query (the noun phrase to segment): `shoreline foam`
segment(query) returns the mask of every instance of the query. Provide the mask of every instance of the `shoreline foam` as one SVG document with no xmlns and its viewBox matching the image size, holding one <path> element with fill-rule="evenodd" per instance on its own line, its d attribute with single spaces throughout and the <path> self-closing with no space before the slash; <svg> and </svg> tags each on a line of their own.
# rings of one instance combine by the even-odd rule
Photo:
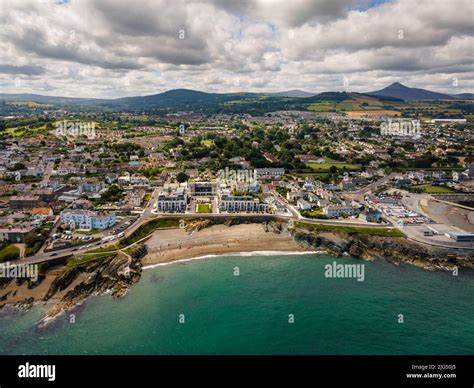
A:
<svg viewBox="0 0 474 388">
<path fill-rule="evenodd" d="M 160 263 L 146 265 L 141 269 L 152 269 L 161 266 L 165 266 L 177 263 L 184 263 L 186 262 L 202 260 L 214 258 L 231 257 L 260 257 L 275 256 L 312 255 L 327 254 L 327 251 L 271 251 L 263 250 L 261 251 L 252 251 L 232 252 L 220 254 L 210 254 L 188 258 L 181 259 Z"/>
</svg>

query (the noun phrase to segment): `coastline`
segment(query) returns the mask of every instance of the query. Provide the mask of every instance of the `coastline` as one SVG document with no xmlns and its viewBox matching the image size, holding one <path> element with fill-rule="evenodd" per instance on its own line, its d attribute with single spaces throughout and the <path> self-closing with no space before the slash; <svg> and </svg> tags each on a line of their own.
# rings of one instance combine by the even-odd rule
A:
<svg viewBox="0 0 474 388">
<path fill-rule="evenodd" d="M 168 263 L 210 255 L 221 255 L 240 254 L 246 252 L 270 251 L 277 252 L 306 252 L 315 250 L 297 243 L 289 233 L 276 233 L 267 230 L 260 224 L 240 224 L 231 226 L 221 225 L 214 225 L 196 232 L 188 233 L 182 229 L 174 230 L 159 230 L 154 232 L 152 237 L 146 243 L 149 252 L 141 261 L 144 267 L 157 264 Z"/>
<path fill-rule="evenodd" d="M 150 264 L 142 268 L 144 270 L 156 268 L 161 266 L 165 266 L 173 264 L 183 263 L 192 261 L 196 261 L 210 259 L 216 259 L 229 256 L 236 257 L 259 257 L 279 255 L 284 256 L 290 256 L 313 255 L 326 254 L 326 251 L 311 251 L 307 250 L 301 251 L 278 251 L 258 250 L 256 251 L 247 251 L 235 252 L 220 254 L 215 254 L 213 253 L 202 256 L 199 256 L 158 263 L 154 264 Z"/>
</svg>

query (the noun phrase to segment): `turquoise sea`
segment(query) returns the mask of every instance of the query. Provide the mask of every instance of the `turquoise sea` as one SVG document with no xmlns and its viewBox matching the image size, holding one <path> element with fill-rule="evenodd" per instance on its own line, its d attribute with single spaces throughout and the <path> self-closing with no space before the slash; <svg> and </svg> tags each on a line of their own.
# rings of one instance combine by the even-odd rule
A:
<svg viewBox="0 0 474 388">
<path fill-rule="evenodd" d="M 161 354 L 165 355 L 226 354 L 325 354 L 359 355 L 367 354 L 474 354 L 474 274 L 462 270 L 457 277 L 450 273 L 432 272 L 405 265 L 398 266 L 382 261 L 369 262 L 314 254 L 292 255 L 230 256 L 175 263 L 145 270 L 141 279 L 122 300 L 114 300 L 108 295 L 93 297 L 74 309 L 75 323 L 70 323 L 69 312 L 42 329 L 36 324 L 44 312 L 45 306 L 38 306 L 26 313 L 0 312 L 0 354 Z M 360 282 L 350 278 L 325 278 L 325 265 L 334 261 L 343 264 L 365 264 L 365 280 Z M 399 314 L 403 314 L 403 323 L 399 323 Z"/>
</svg>

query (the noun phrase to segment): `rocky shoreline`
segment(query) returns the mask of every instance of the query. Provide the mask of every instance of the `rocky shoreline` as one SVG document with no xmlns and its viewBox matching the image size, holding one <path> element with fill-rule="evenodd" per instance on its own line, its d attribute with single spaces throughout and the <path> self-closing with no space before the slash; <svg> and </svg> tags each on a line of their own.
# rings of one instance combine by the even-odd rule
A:
<svg viewBox="0 0 474 388">
<path fill-rule="evenodd" d="M 301 230 L 296 230 L 291 232 L 296 241 L 304 245 L 325 250 L 334 255 L 339 256 L 346 254 L 352 257 L 367 260 L 383 259 L 396 264 L 405 263 L 429 270 L 439 270 L 452 271 L 458 268 L 466 268 L 474 270 L 474 257 L 468 253 L 455 255 L 439 249 L 425 247 L 404 238 L 385 237 L 359 234 L 350 234 L 342 232 L 322 233 L 318 234 Z"/>
<path fill-rule="evenodd" d="M 395 264 L 405 263 L 429 270 L 453 271 L 458 268 L 466 268 L 474 270 L 474 258 L 472 252 L 453 254 L 444 250 L 426 247 L 401 237 L 386 237 L 368 234 L 350 233 L 338 230 L 327 232 L 309 230 L 299 227 L 289 228 L 285 222 L 262 220 L 263 233 L 287 234 L 304 250 L 323 250 L 335 256 L 346 256 L 366 260 L 384 259 Z M 120 298 L 126 294 L 130 286 L 140 281 L 142 270 L 142 260 L 148 252 L 146 244 L 138 244 L 127 250 L 72 266 L 64 266 L 53 280 L 43 298 L 39 300 L 29 297 L 12 305 L 15 311 L 26 311 L 37 302 L 45 302 L 54 303 L 40 324 L 44 324 L 80 303 L 90 296 L 110 293 L 113 298 Z M 195 233 L 217 224 L 209 219 L 189 224 L 186 228 L 187 234 Z M 251 222 L 230 218 L 225 223 L 226 227 Z M 8 303 L 9 291 L 0 296 L 0 308 Z M 44 275 L 35 283 L 28 283 L 28 288 L 36 288 L 44 278 Z M 0 292 L 9 283 L 4 281 L 0 286 Z"/>
<path fill-rule="evenodd" d="M 46 323 L 63 312 L 70 309 L 90 296 L 110 293 L 112 297 L 119 298 L 125 295 L 131 285 L 138 282 L 141 276 L 142 270 L 141 258 L 146 254 L 146 246 L 141 244 L 134 247 L 130 253 L 121 252 L 70 267 L 64 266 L 59 274 L 52 282 L 45 296 L 40 300 L 35 300 L 31 297 L 13 304 L 13 311 L 26 311 L 32 307 L 35 302 L 50 302 L 54 303 L 48 311 L 40 324 Z M 71 286 L 74 282 L 78 283 L 58 300 L 57 294 Z M 37 287 L 41 281 L 27 285 L 30 288 Z M 2 287 L 3 288 L 10 282 L 3 282 Z M 6 300 L 8 292 L 0 300 Z M 0 308 L 7 304 L 3 303 Z M 83 280 L 79 280 L 82 275 Z"/>
</svg>

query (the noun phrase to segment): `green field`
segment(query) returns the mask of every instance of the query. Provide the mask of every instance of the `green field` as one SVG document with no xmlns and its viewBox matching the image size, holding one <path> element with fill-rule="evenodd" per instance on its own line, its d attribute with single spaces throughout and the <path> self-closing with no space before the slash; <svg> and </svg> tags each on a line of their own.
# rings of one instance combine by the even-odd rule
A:
<svg viewBox="0 0 474 388">
<path fill-rule="evenodd" d="M 307 106 L 307 109 L 311 111 L 319 112 L 323 112 L 334 111 L 336 106 L 335 102 L 325 101 L 321 101 L 323 102 L 313 103 Z"/>
<path fill-rule="evenodd" d="M 101 259 L 108 257 L 114 256 L 116 254 L 114 253 L 104 253 L 100 254 L 86 254 L 84 255 L 71 258 L 67 261 L 67 267 L 74 267 L 81 264 L 94 260 Z"/>
<path fill-rule="evenodd" d="M 339 111 L 349 111 L 360 110 L 361 108 L 358 102 L 348 101 L 347 100 L 341 102 L 336 105 L 336 110 Z"/>
<path fill-rule="evenodd" d="M 334 225 L 330 225 L 310 224 L 302 222 L 296 222 L 294 226 L 311 231 L 327 232 L 338 231 L 342 231 L 351 234 L 365 234 L 386 237 L 404 237 L 403 233 L 397 229 L 393 228 L 385 228 L 363 227 L 342 226 Z"/>
<path fill-rule="evenodd" d="M 3 132 L 9 136 L 16 137 L 24 136 L 27 133 L 34 133 L 45 129 L 47 125 L 42 125 L 42 126 L 30 129 L 27 127 L 16 127 L 8 128 Z"/>
<path fill-rule="evenodd" d="M 360 166 L 352 164 L 344 163 L 320 163 L 322 164 L 316 163 L 309 163 L 305 165 L 307 166 L 314 170 L 320 171 L 328 170 L 333 166 L 334 166 L 339 169 L 344 169 L 351 170 L 355 171 L 360 169 Z"/>
<path fill-rule="evenodd" d="M 316 209 L 303 211 L 300 212 L 303 217 L 310 218 L 327 218 L 324 214 L 322 209 L 318 208 L 320 209 Z"/>
<path fill-rule="evenodd" d="M 425 193 L 435 193 L 433 194 L 440 193 L 456 193 L 457 191 L 449 187 L 441 186 L 430 186 L 426 185 L 428 186 L 417 186 L 417 188 L 419 188 Z"/>
<path fill-rule="evenodd" d="M 0 262 L 1 262 L 18 259 L 20 255 L 20 251 L 19 248 L 11 244 L 9 244 L 0 249 Z"/>
<path fill-rule="evenodd" d="M 75 233 L 83 235 L 92 235 L 98 233 L 103 231 L 101 229 L 97 229 L 85 230 L 77 229 L 79 230 L 75 230 Z"/>
<path fill-rule="evenodd" d="M 325 101 L 317 102 L 309 104 L 306 108 L 311 111 L 320 112 L 334 112 L 355 111 L 372 110 L 376 110 L 383 109 L 383 104 L 375 98 L 353 94 L 351 94 L 351 98 L 349 98 L 339 102 L 333 101 Z"/>
<path fill-rule="evenodd" d="M 211 205 L 209 204 L 198 204 L 197 207 L 197 213 L 211 213 Z"/>
</svg>

